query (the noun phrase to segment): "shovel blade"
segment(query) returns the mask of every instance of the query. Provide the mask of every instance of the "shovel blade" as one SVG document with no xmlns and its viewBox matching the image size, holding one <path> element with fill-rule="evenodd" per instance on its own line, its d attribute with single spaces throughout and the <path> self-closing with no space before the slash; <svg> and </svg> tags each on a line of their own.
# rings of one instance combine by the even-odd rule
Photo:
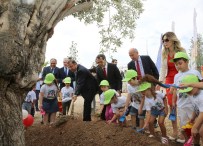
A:
<svg viewBox="0 0 203 146">
<path fill-rule="evenodd" d="M 124 122 L 125 120 L 125 116 L 121 116 L 119 119 L 120 122 Z"/>
<path fill-rule="evenodd" d="M 176 115 L 172 114 L 169 115 L 169 120 L 174 121 L 176 120 Z"/>
</svg>

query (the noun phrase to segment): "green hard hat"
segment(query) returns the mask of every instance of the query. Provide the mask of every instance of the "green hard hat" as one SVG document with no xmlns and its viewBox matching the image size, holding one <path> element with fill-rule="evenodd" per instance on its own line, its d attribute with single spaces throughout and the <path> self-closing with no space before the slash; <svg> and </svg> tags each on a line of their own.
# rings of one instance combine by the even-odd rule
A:
<svg viewBox="0 0 203 146">
<path fill-rule="evenodd" d="M 195 83 L 199 82 L 198 77 L 194 75 L 186 75 L 186 76 L 182 78 L 181 83 Z M 194 88 L 192 87 L 186 87 L 188 88 L 181 89 L 180 88 L 179 93 L 184 93 L 189 92 Z"/>
<path fill-rule="evenodd" d="M 103 80 L 100 82 L 100 86 L 109 86 L 109 82 L 107 80 Z"/>
<path fill-rule="evenodd" d="M 110 89 L 104 92 L 105 101 L 104 99 L 104 105 L 105 105 L 109 104 L 111 100 L 115 94 L 115 90 L 111 89 Z"/>
<path fill-rule="evenodd" d="M 70 77 L 66 77 L 64 80 L 64 83 L 71 83 L 71 78 Z"/>
<path fill-rule="evenodd" d="M 150 85 L 152 84 L 148 82 L 144 82 L 138 86 L 138 90 L 135 92 L 139 92 L 147 90 L 149 87 L 150 89 L 152 85 Z"/>
<path fill-rule="evenodd" d="M 55 80 L 55 76 L 51 73 L 50 73 L 46 75 L 45 78 L 44 83 L 49 84 L 53 82 Z"/>
<path fill-rule="evenodd" d="M 174 58 L 170 60 L 170 62 L 174 62 L 175 59 L 183 58 L 189 60 L 189 58 L 187 54 L 188 53 L 182 52 L 177 52 L 174 57 Z"/>
<path fill-rule="evenodd" d="M 125 78 L 121 81 L 126 82 L 127 82 L 131 79 L 135 77 L 137 77 L 137 72 L 134 70 L 127 70 L 125 74 Z"/>
</svg>

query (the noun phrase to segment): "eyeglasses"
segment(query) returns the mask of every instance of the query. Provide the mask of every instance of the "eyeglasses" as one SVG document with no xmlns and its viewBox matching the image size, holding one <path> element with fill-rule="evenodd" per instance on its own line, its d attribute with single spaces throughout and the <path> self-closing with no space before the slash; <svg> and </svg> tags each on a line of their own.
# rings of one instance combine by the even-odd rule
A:
<svg viewBox="0 0 203 146">
<path fill-rule="evenodd" d="M 163 44 L 165 42 L 169 42 L 169 39 L 163 39 Z"/>
</svg>

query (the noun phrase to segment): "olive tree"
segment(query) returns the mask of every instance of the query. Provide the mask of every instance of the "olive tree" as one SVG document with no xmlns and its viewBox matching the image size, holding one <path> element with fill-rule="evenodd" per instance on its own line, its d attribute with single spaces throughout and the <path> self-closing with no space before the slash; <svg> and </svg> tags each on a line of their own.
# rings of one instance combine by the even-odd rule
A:
<svg viewBox="0 0 203 146">
<path fill-rule="evenodd" d="M 53 35 L 55 26 L 66 16 L 73 15 L 86 23 L 96 22 L 101 29 L 100 34 L 102 35 L 101 44 L 108 49 L 109 49 L 111 43 L 118 46 L 122 44 L 122 38 L 127 38 L 125 37 L 133 38 L 134 36 L 133 32 L 136 25 L 136 20 L 143 10 L 141 0 L 1 0 L 0 3 L 0 145 L 19 146 L 25 145 L 24 134 L 24 128 L 22 124 L 22 112 L 21 107 L 23 99 L 32 86 L 36 82 L 38 73 L 41 69 L 45 60 L 45 53 L 47 40 Z M 108 13 L 110 9 L 114 11 L 110 18 L 110 22 L 108 27 L 103 26 L 104 15 L 107 11 Z"/>
</svg>

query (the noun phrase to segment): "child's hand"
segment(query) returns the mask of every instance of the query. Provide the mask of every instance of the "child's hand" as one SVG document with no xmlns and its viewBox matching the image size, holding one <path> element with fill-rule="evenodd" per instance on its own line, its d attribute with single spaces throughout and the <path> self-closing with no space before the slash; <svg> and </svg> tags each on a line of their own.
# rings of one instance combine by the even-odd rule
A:
<svg viewBox="0 0 203 146">
<path fill-rule="evenodd" d="M 188 87 L 190 85 L 187 83 L 181 83 L 179 86 L 179 87 L 184 88 Z"/>
<path fill-rule="evenodd" d="M 96 113 L 97 118 L 98 117 L 101 117 L 101 113 Z"/>
<path fill-rule="evenodd" d="M 157 84 L 155 88 L 156 91 L 160 91 L 160 89 L 161 87 Z"/>
<path fill-rule="evenodd" d="M 193 127 L 191 130 L 191 133 L 193 137 L 197 137 L 195 136 L 199 133 L 198 132 L 197 128 Z"/>
<path fill-rule="evenodd" d="M 42 104 L 40 102 L 38 106 L 41 111 L 42 108 Z"/>
<path fill-rule="evenodd" d="M 168 114 L 168 108 L 165 108 L 164 111 L 166 117 Z"/>
<path fill-rule="evenodd" d="M 107 124 L 111 124 L 112 122 L 113 121 L 109 120 L 108 119 Z"/>
<path fill-rule="evenodd" d="M 143 112 L 143 110 L 139 109 L 138 112 L 138 113 L 140 116 Z"/>
<path fill-rule="evenodd" d="M 194 124 L 195 120 L 196 119 L 189 119 L 191 120 L 187 123 Z"/>
</svg>

